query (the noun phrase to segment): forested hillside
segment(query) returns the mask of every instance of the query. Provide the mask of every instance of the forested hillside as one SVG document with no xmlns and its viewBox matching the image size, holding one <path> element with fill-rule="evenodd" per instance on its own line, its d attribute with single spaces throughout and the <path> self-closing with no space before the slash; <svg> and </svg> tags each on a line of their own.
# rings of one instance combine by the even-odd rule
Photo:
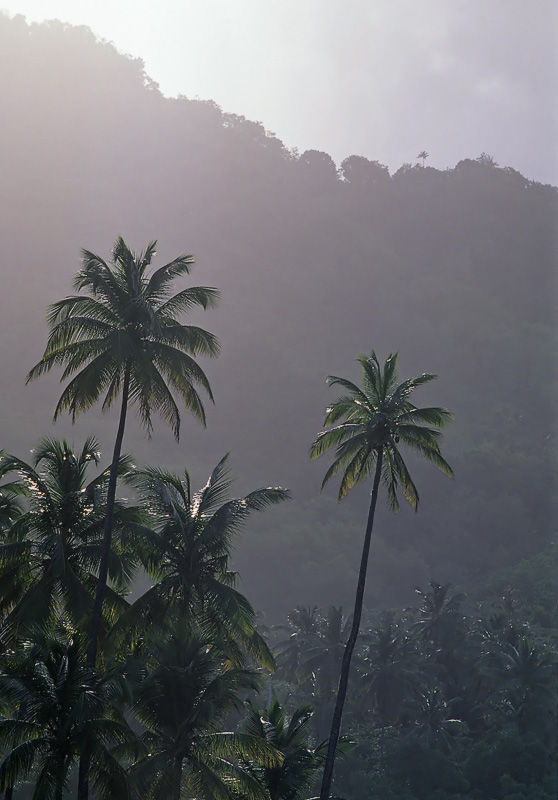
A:
<svg viewBox="0 0 558 800">
<path fill-rule="evenodd" d="M 205 431 L 194 419 L 185 419 L 179 446 L 157 421 L 151 441 L 131 419 L 123 447 L 140 464 L 158 464 L 191 472 L 199 483 L 228 450 L 241 493 L 259 485 L 289 486 L 294 500 L 267 514 L 239 540 L 235 563 L 252 603 L 274 620 L 298 604 L 348 604 L 355 576 L 368 492 L 362 488 L 338 507 L 334 488 L 318 494 L 326 464 L 308 461 L 308 451 L 335 392 L 324 384 L 327 373 L 357 378 L 356 356 L 374 347 L 381 357 L 399 350 L 401 375 L 437 372 L 440 380 L 420 394 L 421 405 L 432 401 L 453 410 L 455 421 L 446 434 L 444 453 L 456 473 L 452 483 L 411 459 L 422 500 L 418 515 L 379 513 L 369 579 L 368 606 L 405 603 L 416 584 L 426 585 L 430 578 L 467 585 L 549 547 L 555 536 L 557 349 L 556 309 L 557 189 L 535 183 L 485 154 L 464 153 L 462 162 L 443 171 L 408 163 L 392 175 L 380 164 L 352 154 L 337 167 L 325 152 L 292 153 L 261 124 L 222 111 L 212 102 L 164 98 L 137 61 L 118 54 L 110 44 L 98 42 L 89 30 L 55 23 L 28 26 L 23 19 L 0 16 L 1 180 L 0 184 L 3 298 L 0 332 L 2 340 L 2 448 L 23 458 L 45 432 L 72 438 L 78 446 L 92 432 L 107 456 L 113 443 L 116 417 L 90 413 L 72 429 L 67 419 L 49 427 L 59 390 L 55 376 L 25 387 L 25 374 L 43 355 L 46 306 L 69 293 L 83 247 L 107 257 L 118 234 L 137 251 L 157 237 L 162 261 L 184 251 L 195 255 L 194 283 L 221 289 L 221 306 L 203 316 L 203 324 L 221 339 L 221 357 L 203 364 L 216 396 Z"/>
</svg>

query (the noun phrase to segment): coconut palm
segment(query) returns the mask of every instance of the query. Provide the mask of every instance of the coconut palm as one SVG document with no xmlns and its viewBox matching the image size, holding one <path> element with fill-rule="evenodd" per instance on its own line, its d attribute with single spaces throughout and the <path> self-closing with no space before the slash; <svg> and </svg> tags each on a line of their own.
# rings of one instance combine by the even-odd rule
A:
<svg viewBox="0 0 558 800">
<path fill-rule="evenodd" d="M 103 410 L 109 409 L 120 395 L 120 416 L 109 476 L 103 546 L 97 589 L 88 638 L 88 664 L 92 669 L 95 665 L 98 633 L 105 594 L 112 530 L 118 467 L 129 403 L 135 405 L 141 422 L 149 434 L 152 429 L 152 414 L 155 410 L 170 426 L 178 440 L 180 429 L 180 412 L 176 397 L 188 411 L 205 424 L 204 408 L 196 386 L 202 389 L 213 399 L 208 379 L 193 357 L 200 355 L 217 356 L 219 347 L 215 337 L 200 327 L 181 325 L 178 316 L 194 307 L 210 308 L 218 301 L 218 291 L 212 288 L 192 287 L 171 295 L 173 279 L 189 273 L 194 262 L 193 256 L 182 255 L 149 274 L 148 270 L 156 251 L 156 242 L 151 242 L 143 253 L 135 255 L 120 236 L 114 247 L 110 266 L 99 256 L 87 250 L 82 251 L 82 267 L 75 276 L 74 288 L 86 294 L 70 296 L 50 306 L 48 315 L 49 337 L 43 357 L 27 376 L 28 382 L 59 366 L 64 367 L 61 382 L 71 377 L 56 406 L 54 418 L 67 409 L 73 420 L 103 397 Z"/>
<path fill-rule="evenodd" d="M 0 695 L 18 711 L 12 717 L 0 719 L 0 746 L 5 755 L 0 764 L 0 790 L 8 790 L 22 781 L 30 779 L 34 785 L 33 800 L 62 800 L 71 768 L 77 762 L 84 738 L 89 742 L 94 783 L 98 798 L 120 797 L 124 800 L 128 797 L 128 786 L 125 771 L 113 754 L 113 748 L 118 744 L 133 748 L 135 739 L 120 710 L 125 693 L 124 677 L 120 670 L 114 669 L 100 677 L 93 692 L 89 684 L 84 652 L 75 634 L 59 625 L 54 628 L 47 626 L 38 626 L 30 631 L 30 635 L 4 663 L 0 679 Z"/>
<path fill-rule="evenodd" d="M 417 689 L 413 698 L 408 705 L 408 709 L 412 722 L 411 734 L 417 736 L 427 742 L 429 746 L 451 751 L 456 745 L 455 736 L 466 732 L 466 725 L 460 720 L 455 718 L 453 707 L 458 702 L 457 698 L 447 701 L 441 688 L 436 686 L 431 688 Z"/>
<path fill-rule="evenodd" d="M 235 537 L 239 529 L 251 514 L 289 498 L 289 491 L 279 488 L 265 488 L 256 490 L 241 498 L 229 499 L 230 482 L 227 454 L 215 467 L 204 487 L 198 492 L 192 491 L 189 473 L 185 471 L 182 477 L 162 469 L 152 468 L 136 472 L 130 479 L 148 507 L 154 529 L 144 531 L 143 566 L 156 581 L 151 589 L 139 598 L 123 617 L 118 628 L 127 631 L 144 628 L 146 623 L 164 619 L 173 612 L 190 621 L 194 619 L 213 635 L 226 637 L 243 645 L 268 667 L 273 667 L 273 659 L 263 640 L 254 628 L 255 612 L 248 600 L 235 587 L 237 574 L 231 570 L 229 562 Z"/>
<path fill-rule="evenodd" d="M 298 606 L 287 615 L 288 624 L 274 626 L 274 631 L 288 634 L 286 639 L 281 639 L 276 643 L 274 648 L 277 654 L 277 661 L 280 672 L 285 675 L 287 680 L 295 679 L 302 684 L 306 683 L 308 678 L 307 670 L 302 668 L 305 654 L 310 644 L 316 641 L 319 634 L 319 629 L 321 618 L 318 607 L 306 607 Z"/>
<path fill-rule="evenodd" d="M 329 798 L 336 748 L 347 689 L 350 665 L 360 626 L 371 537 L 380 483 L 384 483 L 387 490 L 388 507 L 394 511 L 399 510 L 397 491 L 400 486 L 403 495 L 416 511 L 419 501 L 418 492 L 399 449 L 401 443 L 430 461 L 446 474 L 452 476 L 452 470 L 442 456 L 439 448 L 440 430 L 452 417 L 446 409 L 434 407 L 418 408 L 410 402 L 410 396 L 415 389 L 435 379 L 436 375 L 426 374 L 398 383 L 397 372 L 397 354 L 390 354 L 382 367 L 373 349 L 369 356 L 363 355 L 358 358 L 362 370 L 363 388 L 343 378 L 334 376 L 327 377 L 328 385 L 340 385 L 346 392 L 327 409 L 324 425 L 330 427 L 320 432 L 311 448 L 311 458 L 317 458 L 335 447 L 335 459 L 323 478 L 322 489 L 336 473 L 343 472 L 338 496 L 341 501 L 351 488 L 374 474 L 371 497 L 359 572 L 352 625 L 344 653 L 336 705 L 334 713 L 320 799 Z"/>
<path fill-rule="evenodd" d="M 228 643 L 217 641 L 181 622 L 163 627 L 159 636 L 152 636 L 148 645 L 150 671 L 137 692 L 133 709 L 135 716 L 146 727 L 142 738 L 145 753 L 131 768 L 131 779 L 137 797 L 146 800 L 165 797 L 174 800 L 187 796 L 208 800 L 229 800 L 234 789 L 241 790 L 243 796 L 252 800 L 265 800 L 264 789 L 242 765 L 255 759 L 269 766 L 280 762 L 282 756 L 266 743 L 251 735 L 220 731 L 221 724 L 228 713 L 241 707 L 240 693 L 259 686 L 257 673 L 230 663 Z"/>
<path fill-rule="evenodd" d="M 382 773 L 385 742 L 385 727 L 396 723 L 402 712 L 404 702 L 417 682 L 417 675 L 414 669 L 412 644 L 406 632 L 395 620 L 393 614 L 387 613 L 382 616 L 381 624 L 375 627 L 367 637 L 367 647 L 362 662 L 362 672 L 360 680 L 362 694 L 363 710 L 372 710 L 376 716 L 380 727 L 380 753 L 379 768 Z"/>
<path fill-rule="evenodd" d="M 301 664 L 301 677 L 309 677 L 311 681 L 313 702 L 316 714 L 315 720 L 317 741 L 321 742 L 326 736 L 328 727 L 328 719 L 335 699 L 339 672 L 346 640 L 351 626 L 351 619 L 343 617 L 342 607 L 329 606 L 326 616 L 320 616 L 316 634 L 312 641 L 308 642 Z"/>
<path fill-rule="evenodd" d="M 514 719 L 520 734 L 524 735 L 529 730 L 556 730 L 556 711 L 558 702 L 556 676 L 557 664 L 555 654 L 545 650 L 525 636 L 521 636 L 515 646 L 504 641 L 483 656 L 481 669 L 488 680 L 497 690 L 495 700 L 507 718 Z"/>
<path fill-rule="evenodd" d="M 330 606 L 325 617 L 317 607 L 310 609 L 298 607 L 288 614 L 288 626 L 277 626 L 276 630 L 286 631 L 290 633 L 289 638 L 280 640 L 275 646 L 279 667 L 288 680 L 295 680 L 302 688 L 304 692 L 312 695 L 315 714 L 312 719 L 316 727 L 317 741 L 323 741 L 327 731 L 327 716 L 336 695 L 339 671 L 346 639 L 350 628 L 351 620 L 344 618 L 341 607 Z"/>
<path fill-rule="evenodd" d="M 9 501 L 15 499 L 20 501 L 20 510 L 6 527 L 0 545 L 0 609 L 3 615 L 2 636 L 5 641 L 12 641 L 19 630 L 53 616 L 68 615 L 75 626 L 83 626 L 91 613 L 101 552 L 108 470 L 88 482 L 87 472 L 90 465 L 99 463 L 100 454 L 96 439 L 90 436 L 79 451 L 66 442 L 48 438 L 42 439 L 33 452 L 34 458 L 32 464 L 5 453 L 0 457 L 0 479 L 16 475 L 16 479 L 2 485 L 2 494 Z M 117 503 L 115 517 L 118 534 L 109 553 L 108 566 L 112 587 L 108 588 L 109 602 L 105 604 L 106 623 L 110 621 L 128 605 L 120 593 L 128 584 L 133 573 L 135 559 L 130 546 L 126 544 L 126 531 L 141 519 L 139 509 Z M 129 468 L 128 459 L 120 458 L 119 469 L 122 474 Z"/>
<path fill-rule="evenodd" d="M 429 153 L 425 150 L 423 150 L 418 154 L 417 158 L 422 159 L 423 165 L 423 169 L 425 166 L 425 160 L 429 157 Z"/>
<path fill-rule="evenodd" d="M 422 600 L 419 610 L 419 618 L 410 631 L 420 639 L 430 661 L 435 665 L 440 679 L 449 682 L 459 683 L 459 676 L 468 660 L 465 652 L 469 634 L 466 619 L 461 607 L 466 596 L 461 593 L 450 593 L 451 583 L 442 585 L 431 579 L 428 590 L 424 591 L 419 587 L 414 588 Z"/>
<path fill-rule="evenodd" d="M 310 722 L 313 713 L 311 706 L 302 706 L 295 709 L 290 718 L 278 701 L 274 700 L 268 709 L 261 710 L 251 707 L 240 726 L 241 731 L 266 743 L 281 754 L 282 761 L 268 766 L 255 763 L 249 766 L 250 771 L 266 789 L 270 800 L 297 800 L 307 796 L 307 792 L 314 784 L 317 772 L 323 764 L 326 748 L 324 743 L 313 750 L 310 746 Z"/>
</svg>

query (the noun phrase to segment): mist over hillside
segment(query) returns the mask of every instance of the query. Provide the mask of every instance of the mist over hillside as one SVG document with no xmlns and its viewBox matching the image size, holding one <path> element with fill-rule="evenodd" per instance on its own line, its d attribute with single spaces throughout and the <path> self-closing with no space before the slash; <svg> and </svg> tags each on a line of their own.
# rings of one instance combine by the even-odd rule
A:
<svg viewBox="0 0 558 800">
<path fill-rule="evenodd" d="M 108 456 L 114 436 L 115 419 L 95 411 L 72 428 L 66 419 L 51 427 L 52 414 L 60 389 L 55 376 L 25 387 L 25 374 L 41 357 L 46 339 L 46 305 L 70 293 L 82 246 L 107 257 L 118 234 L 136 251 L 157 237 L 160 263 L 186 251 L 197 256 L 191 283 L 221 288 L 220 308 L 193 318 L 222 339 L 221 358 L 204 365 L 216 395 L 206 431 L 185 415 L 179 446 L 160 422 L 150 442 L 135 423 L 129 426 L 124 446 L 138 461 L 189 470 L 200 485 L 223 454 L 230 450 L 239 493 L 267 484 L 291 487 L 293 502 L 259 519 L 240 542 L 236 562 L 248 598 L 271 617 L 298 604 L 347 603 L 352 592 L 367 498 L 365 487 L 337 506 L 334 486 L 320 497 L 318 488 L 329 462 L 308 461 L 308 447 L 323 423 L 323 411 L 335 394 L 323 382 L 327 373 L 359 378 L 354 358 L 374 346 L 380 358 L 399 350 L 402 378 L 428 371 L 441 377 L 416 399 L 449 407 L 457 419 L 446 435 L 444 453 L 457 474 L 453 483 L 411 460 L 421 495 L 420 513 L 380 514 L 369 577 L 368 604 L 402 602 L 414 585 L 430 578 L 465 582 L 545 548 L 555 537 L 557 338 L 556 313 L 557 191 L 494 163 L 489 154 L 467 154 L 453 169 L 438 171 L 418 163 L 404 165 L 392 175 L 380 164 L 350 153 L 338 168 L 325 152 L 292 153 L 260 124 L 221 111 L 213 102 L 164 98 L 145 74 L 141 61 L 126 58 L 87 30 L 56 23 L 28 26 L 23 19 L 0 16 L 0 59 L 3 120 L 0 130 L 2 179 L 0 183 L 3 299 L 0 329 L 2 340 L 2 447 L 23 457 L 44 433 L 69 436 L 77 443 L 94 432 Z"/>
</svg>

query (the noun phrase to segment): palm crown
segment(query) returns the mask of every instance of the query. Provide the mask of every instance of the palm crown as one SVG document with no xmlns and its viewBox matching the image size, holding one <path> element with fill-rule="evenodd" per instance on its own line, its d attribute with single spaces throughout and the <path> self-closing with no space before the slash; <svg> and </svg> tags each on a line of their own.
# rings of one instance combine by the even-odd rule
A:
<svg viewBox="0 0 558 800">
<path fill-rule="evenodd" d="M 67 613 L 77 623 L 91 611 L 101 548 L 108 474 L 107 469 L 91 481 L 86 480 L 87 466 L 98 463 L 100 456 L 96 440 L 90 436 L 80 451 L 74 450 L 67 442 L 44 438 L 35 449 L 32 465 L 6 453 L 0 457 L 0 478 L 17 473 L 19 478 L 2 486 L 2 493 L 6 498 L 17 497 L 24 501 L 22 512 L 3 533 L 0 545 L 0 608 L 4 613 L 2 636 L 16 623 L 36 622 L 51 614 Z M 132 576 L 135 558 L 126 540 L 141 517 L 139 509 L 119 503 L 115 512 L 119 535 L 111 550 L 109 561 L 109 574 L 115 589 L 109 589 L 111 616 L 127 605 L 118 590 L 126 587 Z M 126 472 L 130 466 L 127 458 L 120 458 L 120 472 Z"/>
<path fill-rule="evenodd" d="M 411 403 L 410 396 L 415 389 L 435 379 L 436 375 L 426 373 L 399 383 L 396 370 L 398 354 L 390 354 L 382 367 L 373 349 L 369 356 L 362 355 L 358 358 L 363 372 L 362 388 L 342 377 L 328 376 L 328 385 L 339 385 L 347 391 L 326 410 L 325 426 L 333 426 L 319 433 L 311 448 L 311 457 L 316 458 L 335 446 L 335 460 L 324 476 L 322 487 L 338 472 L 343 471 L 339 492 L 340 501 L 355 484 L 367 479 L 382 453 L 382 478 L 388 492 L 388 503 L 391 510 L 398 511 L 397 486 L 416 511 L 419 500 L 418 492 L 399 450 L 399 445 L 403 444 L 425 457 L 446 474 L 453 477 L 452 469 L 442 457 L 439 446 L 440 430 L 453 416 L 443 408 L 432 407 L 418 408 Z"/>
<path fill-rule="evenodd" d="M 399 383 L 396 370 L 398 354 L 390 354 L 382 367 L 373 349 L 369 356 L 361 355 L 358 359 L 362 368 L 362 388 L 344 378 L 328 376 L 328 385 L 340 385 L 346 392 L 327 409 L 325 425 L 330 427 L 319 433 L 310 450 L 311 457 L 318 457 L 335 447 L 335 458 L 323 480 L 322 487 L 336 474 L 342 470 L 339 500 L 355 485 L 374 473 L 373 485 L 360 565 L 351 630 L 345 647 L 337 696 L 319 800 L 329 798 L 336 750 L 347 689 L 351 661 L 358 634 L 362 613 L 368 561 L 379 486 L 382 479 L 387 489 L 389 507 L 395 511 L 399 510 L 397 491 L 399 485 L 404 496 L 416 510 L 419 502 L 418 492 L 400 452 L 399 443 L 404 444 L 433 463 L 447 475 L 452 476 L 453 472 L 440 453 L 440 430 L 452 417 L 444 408 L 432 407 L 418 408 L 410 402 L 410 396 L 415 389 L 435 379 L 436 375 L 426 374 Z"/>
<path fill-rule="evenodd" d="M 84 290 L 89 294 L 70 296 L 50 306 L 48 317 L 50 332 L 43 359 L 28 373 L 27 381 L 35 379 L 55 366 L 64 366 L 61 382 L 74 375 L 63 392 L 55 409 L 54 419 L 64 410 L 68 410 L 73 418 L 90 407 L 104 394 L 103 410 L 108 409 L 121 392 L 137 405 L 140 418 L 149 433 L 152 428 L 151 412 L 155 409 L 170 426 L 178 439 L 180 429 L 180 414 L 174 395 L 180 397 L 188 410 L 205 424 L 204 408 L 196 387 L 200 387 L 213 399 L 207 378 L 193 357 L 199 354 L 217 356 L 219 349 L 217 338 L 201 328 L 180 323 L 176 316 L 196 306 L 206 309 L 215 305 L 220 294 L 217 289 L 205 287 L 189 287 L 171 296 L 171 284 L 174 279 L 189 272 L 194 262 L 193 256 L 181 255 L 148 275 L 148 269 L 155 254 L 156 242 L 151 242 L 143 253 L 136 256 L 119 236 L 114 247 L 112 266 L 87 249 L 82 251 L 83 263 L 74 280 L 75 290 Z"/>
<path fill-rule="evenodd" d="M 218 339 L 200 327 L 181 325 L 176 316 L 196 306 L 207 308 L 215 304 L 219 295 L 216 289 L 200 287 L 187 288 L 172 296 L 171 286 L 174 279 L 189 272 L 194 260 L 192 256 L 182 255 L 148 275 L 148 269 L 155 254 L 156 241 L 151 242 L 143 253 L 136 256 L 119 236 L 114 247 L 111 266 L 89 250 L 82 250 L 82 267 L 73 280 L 76 290 L 86 290 L 89 296 L 73 295 L 51 305 L 48 317 L 50 332 L 43 358 L 27 375 L 28 382 L 56 366 L 64 366 L 61 382 L 73 376 L 61 395 L 55 410 L 54 418 L 67 409 L 74 420 L 79 413 L 88 409 L 104 394 L 103 411 L 121 395 L 120 417 L 109 476 L 102 550 L 95 599 L 90 623 L 87 658 L 90 667 L 94 668 L 99 629 L 105 593 L 113 525 L 118 468 L 129 402 L 135 404 L 141 421 L 150 435 L 152 428 L 151 414 L 154 409 L 169 424 L 178 440 L 180 431 L 180 414 L 175 395 L 180 398 L 187 409 L 205 424 L 205 411 L 196 387 L 202 387 L 212 400 L 211 388 L 203 371 L 193 357 L 199 354 L 218 355 Z"/>
<path fill-rule="evenodd" d="M 146 547 L 143 556 L 143 564 L 148 574 L 157 579 L 157 583 L 136 601 L 122 622 L 132 626 L 146 616 L 152 620 L 155 614 L 164 620 L 175 608 L 181 617 L 191 619 L 193 615 L 216 634 L 234 640 L 238 640 L 266 666 L 272 666 L 273 660 L 265 644 L 255 629 L 255 612 L 248 600 L 235 588 L 236 574 L 229 565 L 235 535 L 252 513 L 264 510 L 289 498 L 288 490 L 276 487 L 260 488 L 239 499 L 229 499 L 230 481 L 227 454 L 215 467 L 204 487 L 198 492 L 192 491 L 189 473 L 185 471 L 182 477 L 161 469 L 149 469 L 135 472 L 129 479 L 146 500 L 155 528 L 144 532 Z"/>
</svg>

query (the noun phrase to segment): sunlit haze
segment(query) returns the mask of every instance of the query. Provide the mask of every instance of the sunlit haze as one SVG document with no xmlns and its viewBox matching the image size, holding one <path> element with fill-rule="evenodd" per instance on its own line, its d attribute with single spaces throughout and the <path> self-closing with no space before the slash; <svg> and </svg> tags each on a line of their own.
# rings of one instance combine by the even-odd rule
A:
<svg viewBox="0 0 558 800">
<path fill-rule="evenodd" d="M 87 25 L 101 38 L 113 42 L 120 51 L 143 59 L 146 71 L 165 94 L 212 99 L 225 110 L 259 121 L 292 148 L 325 150 L 338 162 L 349 155 L 359 154 L 386 164 L 393 170 L 407 162 L 415 163 L 420 150 L 427 149 L 431 165 L 441 169 L 483 152 L 539 181 L 558 184 L 557 121 L 557 75 L 558 7 L 553 0 L 519 0 L 422 0 L 352 0 L 348 4 L 335 0 L 286 0 L 276 5 L 257 0 L 160 0 L 156 3 L 100 0 L 1 0 L 2 9 L 11 15 L 23 14 L 29 22 L 56 18 L 74 25 Z"/>
</svg>

